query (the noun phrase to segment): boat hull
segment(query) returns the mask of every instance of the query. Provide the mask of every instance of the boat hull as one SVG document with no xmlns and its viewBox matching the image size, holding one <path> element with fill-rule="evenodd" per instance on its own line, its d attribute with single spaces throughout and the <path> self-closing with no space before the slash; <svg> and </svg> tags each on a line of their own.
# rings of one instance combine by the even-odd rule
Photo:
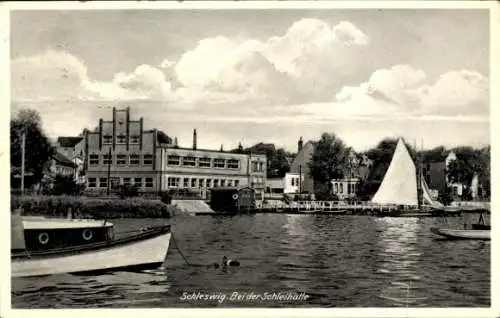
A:
<svg viewBox="0 0 500 318">
<path fill-rule="evenodd" d="M 158 267 L 163 264 L 167 254 L 170 243 L 171 232 L 169 230 L 157 231 L 159 230 L 148 233 L 144 233 L 135 237 L 131 237 L 104 243 L 100 245 L 89 246 L 89 248 L 82 247 L 78 250 L 73 250 L 67 249 L 59 253 L 36 253 L 23 252 L 11 255 L 11 277 L 17 277 L 40 276 L 64 273 L 81 273 L 99 271 L 110 271 L 119 269 L 136 268 L 147 268 Z"/>
<path fill-rule="evenodd" d="M 490 230 L 461 230 L 453 229 L 435 228 L 431 228 L 431 232 L 438 235 L 448 238 L 453 239 L 469 239 L 486 240 L 490 240 Z"/>
</svg>

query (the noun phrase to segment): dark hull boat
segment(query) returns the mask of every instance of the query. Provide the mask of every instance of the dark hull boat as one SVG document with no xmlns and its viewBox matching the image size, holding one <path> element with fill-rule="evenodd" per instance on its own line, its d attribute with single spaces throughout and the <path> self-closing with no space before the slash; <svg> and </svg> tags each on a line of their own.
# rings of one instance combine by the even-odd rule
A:
<svg viewBox="0 0 500 318">
<path fill-rule="evenodd" d="M 155 268 L 160 267 L 164 262 L 168 251 L 171 234 L 169 225 L 154 227 L 140 230 L 133 234 L 119 238 L 114 238 L 113 224 L 104 221 L 31 218 L 22 219 L 21 215 L 14 215 L 12 219 L 11 277 L 23 277 L 49 275 L 63 273 L 84 273 L 108 271 L 120 269 Z"/>
</svg>

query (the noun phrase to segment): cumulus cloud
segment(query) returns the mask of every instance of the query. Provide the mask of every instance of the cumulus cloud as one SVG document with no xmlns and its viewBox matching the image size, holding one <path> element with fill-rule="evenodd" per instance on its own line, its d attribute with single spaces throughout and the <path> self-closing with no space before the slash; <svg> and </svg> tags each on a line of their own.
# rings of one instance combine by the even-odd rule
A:
<svg viewBox="0 0 500 318">
<path fill-rule="evenodd" d="M 381 69 L 374 72 L 368 80 L 357 86 L 344 86 L 336 96 L 338 102 L 360 103 L 364 100 L 370 98 L 380 104 L 388 102 L 397 106 L 397 110 L 401 112 L 421 115 L 430 114 L 463 114 L 484 113 L 488 108 L 488 96 L 489 80 L 478 72 L 468 70 L 452 71 L 441 75 L 436 82 L 432 83 L 424 71 L 412 67 L 408 65 L 396 65 L 389 69 Z"/>
<path fill-rule="evenodd" d="M 68 52 L 50 51 L 32 57 L 18 57 L 12 61 L 12 87 L 14 100 L 131 100 L 166 101 L 178 107 L 190 105 L 251 105 L 255 108 L 275 107 L 279 105 L 308 105 L 293 108 L 308 116 L 323 116 L 327 118 L 342 118 L 359 116 L 414 115 L 446 115 L 469 114 L 488 111 L 488 79 L 478 72 L 467 70 L 451 71 L 442 75 L 436 80 L 431 80 L 423 70 L 407 65 L 396 65 L 390 68 L 375 70 L 366 81 L 356 84 L 345 85 L 352 73 L 356 73 L 360 66 L 361 56 L 369 50 L 370 39 L 365 33 L 350 22 L 342 21 L 334 25 L 315 19 L 302 19 L 292 24 L 283 35 L 261 40 L 238 40 L 220 36 L 208 38 L 199 41 L 176 60 L 166 59 L 156 65 L 140 64 L 133 72 L 115 74 L 112 80 L 107 82 L 96 81 L 89 78 L 85 63 Z"/>
</svg>

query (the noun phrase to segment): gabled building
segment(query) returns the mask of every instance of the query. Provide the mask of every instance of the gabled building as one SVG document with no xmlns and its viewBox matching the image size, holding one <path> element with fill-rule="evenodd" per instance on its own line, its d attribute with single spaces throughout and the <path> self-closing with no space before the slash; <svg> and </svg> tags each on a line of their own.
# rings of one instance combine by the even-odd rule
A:
<svg viewBox="0 0 500 318">
<path fill-rule="evenodd" d="M 265 189 L 266 173 L 266 155 L 240 154 L 216 150 L 202 149 L 198 147 L 196 129 L 194 130 L 192 148 L 180 147 L 176 141 L 157 129 L 146 129 L 142 117 L 137 120 L 133 120 L 130 115 L 130 109 L 113 109 L 112 120 L 106 121 L 100 118 L 98 128 L 94 131 L 84 131 L 85 156 L 84 165 L 87 178 L 87 191 L 107 192 L 108 184 L 112 190 L 122 185 L 137 186 L 141 192 L 156 192 L 181 189 L 188 189 L 194 192 L 198 192 L 202 198 L 207 198 L 207 192 L 212 188 L 223 187 L 234 187 L 238 188 L 249 187 L 255 189 L 257 194 L 262 195 Z"/>
<path fill-rule="evenodd" d="M 304 144 L 301 136 L 298 142 L 297 154 L 294 159 L 290 167 L 290 172 L 300 175 L 303 175 L 302 184 L 302 192 L 307 193 L 314 194 L 314 181 L 312 177 L 310 172 L 309 163 L 312 157 L 315 147 L 313 142 L 309 141 Z"/>
</svg>

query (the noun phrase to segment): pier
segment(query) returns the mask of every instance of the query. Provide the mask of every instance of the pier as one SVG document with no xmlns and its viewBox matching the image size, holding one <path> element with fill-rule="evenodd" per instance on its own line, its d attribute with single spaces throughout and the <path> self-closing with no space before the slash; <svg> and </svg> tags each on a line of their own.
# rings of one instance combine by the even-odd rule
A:
<svg viewBox="0 0 500 318">
<path fill-rule="evenodd" d="M 404 214 L 404 216 L 427 217 L 444 216 L 459 216 L 465 212 L 484 212 L 488 210 L 483 206 L 465 207 L 454 207 L 442 210 L 423 207 L 420 211 L 416 206 L 392 205 L 386 205 L 369 202 L 319 201 L 295 201 L 287 204 L 283 202 L 266 203 L 251 209 L 242 209 L 238 211 L 219 212 L 209 211 L 193 211 L 197 215 L 224 215 L 247 214 L 272 213 L 283 214 L 317 214 L 340 215 L 357 215 L 380 216 L 398 216 L 398 214 Z"/>
</svg>

